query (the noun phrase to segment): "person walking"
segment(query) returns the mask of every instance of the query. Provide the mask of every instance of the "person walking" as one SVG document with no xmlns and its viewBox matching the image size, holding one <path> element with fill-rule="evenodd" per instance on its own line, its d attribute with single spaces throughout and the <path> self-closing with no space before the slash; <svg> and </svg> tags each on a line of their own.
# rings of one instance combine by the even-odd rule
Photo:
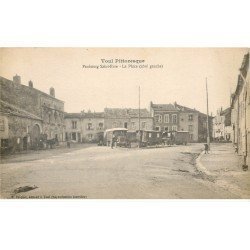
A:
<svg viewBox="0 0 250 250">
<path fill-rule="evenodd" d="M 208 144 L 206 144 L 208 143 L 204 144 L 205 148 L 205 154 L 209 154 L 208 151 Z"/>
<path fill-rule="evenodd" d="M 114 134 L 112 134 L 111 142 L 111 146 L 112 150 L 115 142 L 115 140 L 116 138 Z"/>
</svg>

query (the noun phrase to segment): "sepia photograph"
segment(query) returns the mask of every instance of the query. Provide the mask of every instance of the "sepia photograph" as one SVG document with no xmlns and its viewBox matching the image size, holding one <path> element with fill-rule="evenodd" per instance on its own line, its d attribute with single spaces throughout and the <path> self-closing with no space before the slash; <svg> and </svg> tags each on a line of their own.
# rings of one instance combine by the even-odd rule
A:
<svg viewBox="0 0 250 250">
<path fill-rule="evenodd" d="M 120 250 L 178 250 L 249 249 L 250 199 L 250 73 L 249 69 L 250 51 L 249 14 L 250 1 L 244 0 L 230 1 L 167 0 L 143 1 L 92 0 L 26 1 L 9 0 L 1 2 L 0 29 L 0 248 L 6 250 L 18 249 L 33 250 L 55 249 Z"/>
<path fill-rule="evenodd" d="M 0 129 L 1 147 L 0 162 L 1 176 L 0 195 L 2 199 L 246 199 L 250 199 L 250 119 L 249 48 L 89 48 L 85 47 L 59 48 L 25 47 L 27 48 L 0 48 Z"/>
</svg>

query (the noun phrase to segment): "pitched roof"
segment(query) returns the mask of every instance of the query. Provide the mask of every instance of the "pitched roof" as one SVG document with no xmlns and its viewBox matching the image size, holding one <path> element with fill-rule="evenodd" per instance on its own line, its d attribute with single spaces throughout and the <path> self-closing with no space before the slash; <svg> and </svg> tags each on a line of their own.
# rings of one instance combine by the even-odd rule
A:
<svg viewBox="0 0 250 250">
<path fill-rule="evenodd" d="M 74 119 L 79 118 L 77 119 L 84 118 L 104 118 L 104 113 L 102 112 L 90 112 L 84 113 L 86 112 L 76 113 L 67 113 L 65 112 L 64 118 L 70 118 Z"/>
<path fill-rule="evenodd" d="M 85 118 L 104 118 L 104 112 L 85 112 L 87 113 L 82 113 L 84 119 Z"/>
<path fill-rule="evenodd" d="M 104 111 L 104 116 L 107 118 L 135 118 L 139 116 L 139 109 L 125 108 L 105 108 Z M 140 117 L 145 117 L 143 118 L 151 117 L 149 111 L 146 109 L 140 109 Z"/>
<path fill-rule="evenodd" d="M 189 108 L 185 106 L 180 105 L 176 103 L 175 105 L 180 111 L 189 112 L 200 112 L 195 109 Z"/>
<path fill-rule="evenodd" d="M 244 56 L 240 70 L 244 77 L 246 77 L 249 67 L 249 53 L 245 54 Z"/>
<path fill-rule="evenodd" d="M 231 108 L 230 107 L 226 109 L 225 109 L 220 112 L 220 115 L 226 115 L 231 112 Z"/>
<path fill-rule="evenodd" d="M 220 112 L 220 116 L 221 115 L 225 116 L 225 126 L 230 126 L 231 124 L 231 108 L 230 107 Z"/>
<path fill-rule="evenodd" d="M 174 104 L 153 104 L 152 102 L 151 106 L 154 110 L 158 110 L 159 112 L 159 110 L 170 111 L 176 111 L 193 112 L 199 112 L 195 109 L 192 109 L 185 106 L 180 105 L 175 102 Z"/>
<path fill-rule="evenodd" d="M 242 87 L 244 84 L 244 82 L 241 75 L 239 73 L 238 78 L 235 92 L 231 95 L 231 108 L 233 108 L 234 104 L 235 101 L 237 96 L 238 96 L 242 89 Z M 246 77 L 248 73 L 249 67 L 249 53 L 248 53 L 244 55 L 242 63 L 240 69 L 240 71 L 244 77 Z"/>
<path fill-rule="evenodd" d="M 56 99 L 55 100 L 60 102 L 63 103 L 65 102 L 55 97 L 51 96 L 51 95 L 44 92 L 40 90 L 33 87 L 32 88 L 23 84 L 16 83 L 11 80 L 5 78 L 1 76 L 0 77 L 0 83 L 2 84 L 6 84 L 7 82 L 7 84 L 11 83 L 18 86 L 22 86 L 25 89 L 29 89 L 31 91 L 39 93 L 42 95 L 46 96 L 52 99 Z"/>
<path fill-rule="evenodd" d="M 179 111 L 179 109 L 174 106 L 176 105 L 170 104 L 151 104 L 151 106 L 154 110 L 158 110 L 173 111 Z"/>
<path fill-rule="evenodd" d="M 82 118 L 81 113 L 66 113 L 65 111 L 64 118 L 81 118 L 81 116 Z"/>
<path fill-rule="evenodd" d="M 17 116 L 25 118 L 33 119 L 38 120 L 42 120 L 41 118 L 33 114 L 19 108 L 15 106 L 4 101 L 0 100 L 0 112 L 5 114 Z"/>
</svg>

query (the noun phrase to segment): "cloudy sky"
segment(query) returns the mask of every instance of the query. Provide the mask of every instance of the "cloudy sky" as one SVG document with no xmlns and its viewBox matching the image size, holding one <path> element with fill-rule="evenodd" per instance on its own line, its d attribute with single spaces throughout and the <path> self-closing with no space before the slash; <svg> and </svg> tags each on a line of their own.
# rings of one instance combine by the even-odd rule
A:
<svg viewBox="0 0 250 250">
<path fill-rule="evenodd" d="M 34 87 L 47 93 L 52 85 L 55 89 L 57 99 L 65 100 L 65 112 L 78 112 L 82 110 L 102 111 L 106 107 L 112 107 L 123 108 L 127 107 L 138 108 L 138 86 L 141 86 L 141 107 L 148 108 L 150 100 L 154 103 L 171 103 L 175 101 L 180 104 L 206 112 L 205 78 L 208 78 L 209 102 L 209 111 L 215 113 L 217 109 L 221 107 L 225 108 L 229 106 L 230 94 L 236 87 L 238 70 L 242 62 L 244 54 L 249 50 L 245 48 L 228 48 L 224 49 L 218 48 L 214 49 L 206 48 L 149 48 L 143 49 L 137 48 L 16 48 L 2 48 L 0 52 L 0 76 L 10 79 L 16 74 L 20 75 L 22 84 L 27 85 L 29 80 L 33 81 Z M 101 59 L 145 60 L 145 65 L 162 65 L 162 68 L 147 69 L 117 67 L 113 69 L 109 68 L 102 69 L 90 68 L 83 68 L 82 65 L 101 65 Z M 111 64 L 121 66 L 122 64 Z"/>
</svg>

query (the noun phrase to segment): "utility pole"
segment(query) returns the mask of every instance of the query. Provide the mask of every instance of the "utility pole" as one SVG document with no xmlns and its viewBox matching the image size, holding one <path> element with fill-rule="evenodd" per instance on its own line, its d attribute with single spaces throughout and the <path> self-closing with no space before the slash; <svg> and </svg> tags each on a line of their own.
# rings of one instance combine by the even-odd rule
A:
<svg viewBox="0 0 250 250">
<path fill-rule="evenodd" d="M 139 129 L 138 133 L 139 137 L 139 140 L 138 147 L 142 146 L 141 145 L 141 138 L 140 123 L 140 85 L 139 87 L 139 106 L 138 115 L 138 119 L 139 127 L 138 125 Z"/>
<path fill-rule="evenodd" d="M 206 92 L 207 106 L 207 139 L 208 149 L 210 149 L 210 142 L 209 127 L 209 116 L 208 101 L 208 91 L 207 80 L 207 76 L 206 79 Z"/>
</svg>

